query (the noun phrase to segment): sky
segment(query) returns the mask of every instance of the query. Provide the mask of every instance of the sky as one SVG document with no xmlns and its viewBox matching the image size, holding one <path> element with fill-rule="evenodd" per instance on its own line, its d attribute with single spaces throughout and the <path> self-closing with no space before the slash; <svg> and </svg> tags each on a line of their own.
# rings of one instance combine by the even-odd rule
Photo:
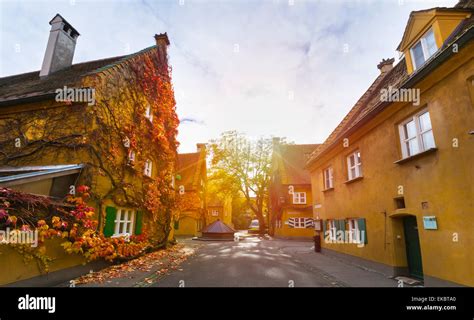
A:
<svg viewBox="0 0 474 320">
<path fill-rule="evenodd" d="M 0 77 L 40 70 L 50 30 L 49 21 L 58 12 L 82 34 L 78 39 L 73 63 L 81 62 L 132 53 L 155 44 L 154 34 L 167 32 L 170 40 L 169 56 L 180 124 L 179 129 L 180 152 L 195 152 L 197 143 L 207 142 L 225 131 L 236 130 L 252 138 L 267 137 L 284 137 L 295 143 L 322 143 L 380 73 L 376 65 L 384 58 L 394 57 L 398 62 L 399 53 L 395 50 L 401 39 L 411 11 L 440 6 L 453 6 L 458 0 L 307 0 L 193 0 L 89 1 L 74 0 L 60 1 L 20 1 L 0 0 Z"/>
</svg>

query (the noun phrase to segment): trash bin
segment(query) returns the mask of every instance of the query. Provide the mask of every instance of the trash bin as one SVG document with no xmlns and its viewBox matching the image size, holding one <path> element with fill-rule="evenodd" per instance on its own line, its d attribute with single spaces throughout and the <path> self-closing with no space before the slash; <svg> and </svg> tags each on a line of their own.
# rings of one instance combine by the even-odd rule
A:
<svg viewBox="0 0 474 320">
<path fill-rule="evenodd" d="M 319 232 L 313 237 L 314 243 L 314 248 L 315 252 L 321 252 L 321 241 Z"/>
</svg>

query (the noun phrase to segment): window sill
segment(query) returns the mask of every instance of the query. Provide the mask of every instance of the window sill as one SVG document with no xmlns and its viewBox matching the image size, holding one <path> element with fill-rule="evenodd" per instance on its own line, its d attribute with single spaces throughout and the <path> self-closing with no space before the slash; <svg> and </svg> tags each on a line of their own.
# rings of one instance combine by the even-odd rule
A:
<svg viewBox="0 0 474 320">
<path fill-rule="evenodd" d="M 330 187 L 332 188 L 328 188 L 321 191 L 324 193 L 329 192 L 334 190 L 334 187 Z"/>
<path fill-rule="evenodd" d="M 426 155 L 434 153 L 439 149 L 435 148 L 431 148 L 424 151 L 414 155 L 395 161 L 394 164 L 402 164 L 406 162 L 408 162 L 412 160 L 417 159 Z"/>
<path fill-rule="evenodd" d="M 363 176 L 360 176 L 353 179 L 349 180 L 348 180 L 343 183 L 347 184 L 350 184 L 354 182 L 359 181 L 363 179 Z"/>
</svg>

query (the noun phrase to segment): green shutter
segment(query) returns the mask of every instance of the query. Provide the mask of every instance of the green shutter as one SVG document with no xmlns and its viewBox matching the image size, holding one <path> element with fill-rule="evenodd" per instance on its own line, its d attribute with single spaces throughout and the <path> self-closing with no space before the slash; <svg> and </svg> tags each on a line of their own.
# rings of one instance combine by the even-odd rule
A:
<svg viewBox="0 0 474 320">
<path fill-rule="evenodd" d="M 343 238 L 342 238 L 344 241 L 348 239 L 346 239 L 346 235 L 345 233 L 346 229 L 345 220 L 343 219 L 341 220 L 337 220 L 336 222 L 336 226 L 338 231 L 342 231 L 343 235 Z"/>
<path fill-rule="evenodd" d="M 141 211 L 137 211 L 136 213 L 135 226 L 135 235 L 140 235 L 142 232 L 142 227 L 143 213 Z"/>
<path fill-rule="evenodd" d="M 177 229 L 175 230 L 179 229 L 179 220 L 176 220 L 174 223 L 174 229 Z"/>
<path fill-rule="evenodd" d="M 364 244 L 367 244 L 368 242 L 367 231 L 366 226 L 366 222 L 364 218 L 360 218 L 359 220 L 358 218 L 358 227 L 362 237 L 362 232 L 364 232 Z"/>
<path fill-rule="evenodd" d="M 105 237 L 109 237 L 113 235 L 115 231 L 115 223 L 117 211 L 117 209 L 113 207 L 109 206 L 107 206 L 105 212 L 106 210 L 106 218 L 103 232 Z"/>
<path fill-rule="evenodd" d="M 326 226 L 327 220 L 321 220 L 323 232 L 323 240 L 326 236 Z"/>
</svg>

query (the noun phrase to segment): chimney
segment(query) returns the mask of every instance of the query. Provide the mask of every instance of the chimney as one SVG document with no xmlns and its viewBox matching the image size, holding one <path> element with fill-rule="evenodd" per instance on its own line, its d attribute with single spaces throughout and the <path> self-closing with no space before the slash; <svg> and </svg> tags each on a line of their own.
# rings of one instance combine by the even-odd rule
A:
<svg viewBox="0 0 474 320">
<path fill-rule="evenodd" d="M 198 143 L 196 144 L 197 150 L 197 152 L 206 151 L 206 144 L 204 143 Z"/>
<path fill-rule="evenodd" d="M 393 64 L 395 60 L 394 58 L 389 58 L 391 59 L 383 59 L 377 66 L 377 67 L 381 72 L 382 74 L 386 73 L 392 69 L 393 68 Z"/>
<path fill-rule="evenodd" d="M 51 27 L 50 33 L 46 50 L 42 66 L 40 73 L 40 77 L 47 76 L 57 71 L 71 66 L 74 54 L 76 42 L 79 34 L 61 15 L 57 14 L 49 23 Z"/>
<path fill-rule="evenodd" d="M 166 32 L 163 34 L 155 34 L 154 39 L 155 37 L 156 43 L 157 46 L 163 45 L 168 46 L 170 45 L 170 43 Z"/>
<path fill-rule="evenodd" d="M 156 45 L 165 57 L 167 56 L 167 48 L 170 44 L 169 39 L 166 32 L 162 34 L 155 34 L 154 39 L 155 37 Z"/>
</svg>

